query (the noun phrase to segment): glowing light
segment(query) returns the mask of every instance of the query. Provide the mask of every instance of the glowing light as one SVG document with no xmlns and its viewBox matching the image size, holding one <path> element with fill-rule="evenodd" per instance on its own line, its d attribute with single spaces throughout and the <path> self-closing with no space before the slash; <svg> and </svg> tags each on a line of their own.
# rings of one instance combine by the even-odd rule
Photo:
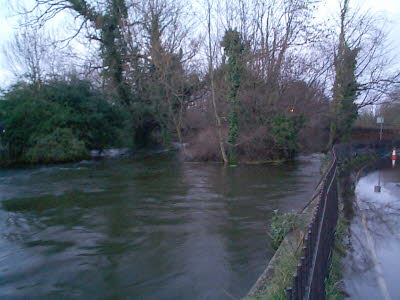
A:
<svg viewBox="0 0 400 300">
<path fill-rule="evenodd" d="M 294 111 L 293 107 L 291 110 L 290 108 L 290 112 L 293 113 Z"/>
</svg>

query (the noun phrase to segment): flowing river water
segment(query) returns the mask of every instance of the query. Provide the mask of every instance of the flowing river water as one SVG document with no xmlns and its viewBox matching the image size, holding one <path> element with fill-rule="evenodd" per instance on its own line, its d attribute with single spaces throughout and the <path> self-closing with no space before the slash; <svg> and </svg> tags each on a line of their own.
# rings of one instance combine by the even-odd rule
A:
<svg viewBox="0 0 400 300">
<path fill-rule="evenodd" d="M 274 210 L 278 209 L 284 212 L 301 209 L 310 199 L 314 189 L 320 178 L 321 155 L 301 156 L 296 162 L 280 165 L 248 165 L 230 167 L 209 163 L 183 163 L 173 154 L 161 154 L 137 159 L 113 159 L 69 164 L 0 170 L 0 299 L 238 299 L 246 294 L 265 267 L 274 252 L 270 245 L 266 232 Z"/>
</svg>

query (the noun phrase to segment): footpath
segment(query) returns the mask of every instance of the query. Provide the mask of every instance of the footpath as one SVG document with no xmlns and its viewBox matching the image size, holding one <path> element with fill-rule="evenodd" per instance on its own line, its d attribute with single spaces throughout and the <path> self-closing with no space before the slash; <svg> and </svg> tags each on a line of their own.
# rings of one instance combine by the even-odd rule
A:
<svg viewBox="0 0 400 300">
<path fill-rule="evenodd" d="M 354 205 L 350 228 L 349 247 L 347 255 L 344 259 L 344 288 L 350 300 L 375 300 L 379 299 L 388 300 L 400 300 L 400 286 L 399 282 L 400 274 L 400 166 L 395 168 L 388 168 L 373 172 L 361 178 L 356 184 Z M 381 185 L 381 192 L 375 192 L 375 186 Z"/>
</svg>

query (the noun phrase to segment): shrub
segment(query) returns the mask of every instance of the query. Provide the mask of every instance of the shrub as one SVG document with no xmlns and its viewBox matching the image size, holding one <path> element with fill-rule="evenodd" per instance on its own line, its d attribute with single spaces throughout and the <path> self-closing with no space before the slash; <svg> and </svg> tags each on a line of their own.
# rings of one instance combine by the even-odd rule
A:
<svg viewBox="0 0 400 300">
<path fill-rule="evenodd" d="M 281 115 L 276 118 L 272 121 L 271 128 L 271 133 L 273 137 L 275 143 L 275 147 L 280 157 L 287 158 L 293 158 L 299 147 L 297 141 L 299 131 L 303 127 L 305 120 L 303 116 L 289 118 L 285 116 Z"/>
<path fill-rule="evenodd" d="M 290 213 L 280 214 L 278 210 L 274 210 L 274 213 L 272 218 L 272 222 L 270 226 L 269 235 L 272 241 L 272 246 L 275 250 L 279 247 L 283 240 L 289 232 L 295 230 L 298 226 L 298 218 L 296 213 L 292 212 Z"/>
<path fill-rule="evenodd" d="M 113 105 L 107 102 L 103 96 L 92 87 L 88 81 L 72 78 L 68 80 L 54 80 L 43 84 L 39 91 L 35 90 L 33 86 L 25 83 L 16 84 L 0 98 L 0 119 L 6 131 L 0 133 L 3 146 L 7 151 L 7 155 L 1 157 L 8 157 L 9 162 L 60 162 L 76 160 L 87 156 L 87 149 L 103 149 L 107 147 L 120 145 L 119 132 L 123 122 L 122 112 Z"/>
<path fill-rule="evenodd" d="M 88 153 L 83 141 L 78 140 L 73 134 L 71 129 L 65 128 L 57 128 L 49 134 L 41 136 L 33 136 L 31 143 L 35 145 L 26 152 L 26 159 L 28 162 L 37 163 L 62 162 L 77 161 L 88 157 Z"/>
</svg>

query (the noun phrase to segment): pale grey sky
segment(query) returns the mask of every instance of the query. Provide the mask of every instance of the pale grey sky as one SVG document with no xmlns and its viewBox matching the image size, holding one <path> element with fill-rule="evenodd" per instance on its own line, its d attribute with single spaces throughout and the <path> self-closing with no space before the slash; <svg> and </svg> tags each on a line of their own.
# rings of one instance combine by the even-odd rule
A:
<svg viewBox="0 0 400 300">
<path fill-rule="evenodd" d="M 400 64 L 400 0 L 352 0 L 351 2 L 352 6 L 357 6 L 363 10 L 369 10 L 375 14 L 383 14 L 388 18 L 389 22 L 387 27 L 390 32 L 389 36 L 390 42 L 395 50 L 395 51 L 399 53 L 399 66 Z M 18 17 L 13 16 L 13 12 L 9 8 L 9 4 L 19 4 L 24 2 L 33 4 L 35 0 L 0 0 L 0 49 L 2 49 L 10 40 L 13 36 L 14 32 L 18 29 Z M 4 88 L 14 80 L 13 75 L 9 70 L 6 59 L 2 50 L 0 52 L 0 87 Z M 332 16 L 337 16 L 338 12 L 338 0 L 326 0 L 319 10 L 318 15 L 325 17 Z M 57 29 L 64 30 L 66 16 L 59 18 L 59 22 L 57 22 Z"/>
</svg>

